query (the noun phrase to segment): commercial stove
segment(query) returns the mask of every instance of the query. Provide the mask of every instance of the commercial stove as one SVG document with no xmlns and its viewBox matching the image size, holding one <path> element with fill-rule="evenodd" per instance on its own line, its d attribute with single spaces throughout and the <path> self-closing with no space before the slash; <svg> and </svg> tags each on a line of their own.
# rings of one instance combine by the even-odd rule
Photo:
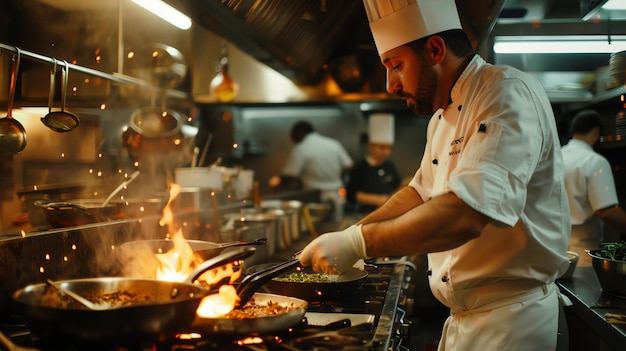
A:
<svg viewBox="0 0 626 351">
<path fill-rule="evenodd" d="M 406 317 L 411 314 L 412 303 L 413 281 L 416 270 L 415 266 L 407 256 L 372 260 L 366 267 L 369 274 L 359 287 L 345 296 L 326 301 L 311 302 L 303 319 L 293 327 L 266 335 L 248 335 L 233 337 L 212 335 L 207 337 L 194 333 L 172 335 L 158 340 L 133 340 L 117 346 L 103 348 L 98 345 L 91 345 L 87 348 L 63 347 L 56 345 L 47 345 L 34 333 L 29 330 L 24 320 L 18 315 L 13 316 L 0 326 L 0 330 L 15 345 L 43 351 L 52 350 L 79 351 L 83 349 L 109 351 L 149 351 L 218 350 L 222 351 L 239 350 L 264 351 L 277 350 L 293 351 L 300 350 L 316 351 L 331 350 L 361 350 L 388 351 L 409 349 L 410 321 Z M 0 345 L 6 349 L 11 349 L 4 345 Z"/>
</svg>

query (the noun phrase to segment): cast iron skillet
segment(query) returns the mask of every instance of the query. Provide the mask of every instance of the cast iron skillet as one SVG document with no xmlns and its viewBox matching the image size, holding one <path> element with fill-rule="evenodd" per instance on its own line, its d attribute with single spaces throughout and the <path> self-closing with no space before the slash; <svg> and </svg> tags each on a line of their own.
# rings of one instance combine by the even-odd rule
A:
<svg viewBox="0 0 626 351">
<path fill-rule="evenodd" d="M 303 282 L 281 281 L 275 277 L 267 281 L 260 290 L 265 290 L 271 293 L 299 298 L 310 302 L 349 298 L 352 291 L 360 286 L 363 281 L 368 275 L 367 271 L 356 268 L 352 268 L 341 274 L 330 282 Z M 253 274 L 258 271 L 266 269 L 271 266 L 276 265 L 276 263 L 262 264 L 249 267 L 246 272 L 248 274 Z M 281 277 L 297 271 L 301 271 L 305 273 L 314 273 L 311 267 L 292 267 L 289 271 L 285 272 L 277 277 Z"/>
</svg>

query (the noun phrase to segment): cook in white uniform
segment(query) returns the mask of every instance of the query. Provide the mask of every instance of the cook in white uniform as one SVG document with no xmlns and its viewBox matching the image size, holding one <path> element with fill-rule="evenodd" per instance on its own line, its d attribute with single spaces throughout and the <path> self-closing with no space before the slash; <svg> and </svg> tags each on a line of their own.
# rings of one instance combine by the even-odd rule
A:
<svg viewBox="0 0 626 351">
<path fill-rule="evenodd" d="M 569 250 L 577 252 L 579 256 L 578 266 L 590 266 L 592 262 L 591 257 L 584 251 L 598 248 L 603 239 L 604 223 L 621 233 L 626 233 L 626 213 L 619 205 L 614 181 L 610 164 L 606 158 L 593 150 L 593 146 L 597 143 L 601 134 L 602 120 L 595 110 L 582 110 L 573 117 L 571 127 L 572 137 L 562 150 L 565 166 L 565 182 L 570 208 L 572 229 Z"/>
<path fill-rule="evenodd" d="M 334 218 L 339 221 L 343 215 L 343 197 L 339 191 L 343 186 L 342 174 L 346 173 L 353 166 L 353 160 L 339 141 L 316 133 L 311 123 L 301 120 L 292 126 L 291 137 L 295 144 L 287 161 L 282 170 L 281 179 L 282 184 L 289 178 L 300 179 L 303 189 L 319 189 L 322 202 L 331 202 L 334 209 Z"/>
<path fill-rule="evenodd" d="M 439 345 L 439 350 L 554 350 L 557 345 L 559 300 L 555 279 L 567 270 L 566 252 L 570 231 L 569 211 L 563 179 L 563 162 L 551 104 L 540 84 L 530 76 L 510 67 L 490 65 L 473 52 L 472 46 L 461 27 L 454 0 L 433 0 L 409 1 L 403 6 L 392 0 L 364 0 L 378 52 L 387 70 L 387 90 L 405 99 L 418 115 L 434 113 L 429 121 L 427 143 L 420 167 L 407 187 L 400 189 L 385 204 L 356 224 L 342 231 L 324 234 L 306 245 L 300 257 L 302 263 L 324 272 L 343 271 L 362 258 L 428 253 L 430 286 L 435 297 L 450 308 L 450 317 L 446 320 Z"/>
</svg>

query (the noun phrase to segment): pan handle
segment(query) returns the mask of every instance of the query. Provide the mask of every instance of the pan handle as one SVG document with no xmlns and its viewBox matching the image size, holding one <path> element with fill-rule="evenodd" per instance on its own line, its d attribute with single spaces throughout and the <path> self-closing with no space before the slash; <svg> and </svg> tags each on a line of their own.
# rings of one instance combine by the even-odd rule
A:
<svg viewBox="0 0 626 351">
<path fill-rule="evenodd" d="M 218 248 L 222 249 L 225 248 L 238 246 L 259 245 L 265 245 L 268 239 L 264 238 L 259 238 L 251 241 L 239 241 L 227 243 L 224 243 L 218 244 Z"/>
<path fill-rule="evenodd" d="M 228 263 L 239 260 L 243 260 L 251 256 L 256 251 L 256 247 L 248 247 L 246 246 L 221 252 L 220 254 L 214 257 L 207 260 L 198 266 L 187 278 L 184 282 L 191 284 L 207 271 L 221 266 Z M 213 290 L 217 287 L 212 287 Z"/>
<path fill-rule="evenodd" d="M 246 276 L 241 282 L 237 288 L 237 293 L 240 300 L 239 305 L 240 307 L 244 306 L 259 288 L 268 281 L 277 276 L 291 269 L 299 264 L 300 262 L 298 258 L 293 258 L 291 260 L 281 263 L 275 265 Z"/>
</svg>

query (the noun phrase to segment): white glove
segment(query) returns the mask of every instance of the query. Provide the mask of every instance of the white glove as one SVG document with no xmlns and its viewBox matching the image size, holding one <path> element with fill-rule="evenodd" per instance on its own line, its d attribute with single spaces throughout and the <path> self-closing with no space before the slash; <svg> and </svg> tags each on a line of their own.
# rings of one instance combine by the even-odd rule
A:
<svg viewBox="0 0 626 351">
<path fill-rule="evenodd" d="M 362 234 L 361 225 L 353 225 L 342 231 L 326 233 L 316 238 L 305 247 L 300 255 L 300 261 L 303 266 L 311 265 L 313 270 L 330 274 L 335 274 L 344 272 L 353 266 L 358 260 L 367 258 L 365 241 Z"/>
</svg>

